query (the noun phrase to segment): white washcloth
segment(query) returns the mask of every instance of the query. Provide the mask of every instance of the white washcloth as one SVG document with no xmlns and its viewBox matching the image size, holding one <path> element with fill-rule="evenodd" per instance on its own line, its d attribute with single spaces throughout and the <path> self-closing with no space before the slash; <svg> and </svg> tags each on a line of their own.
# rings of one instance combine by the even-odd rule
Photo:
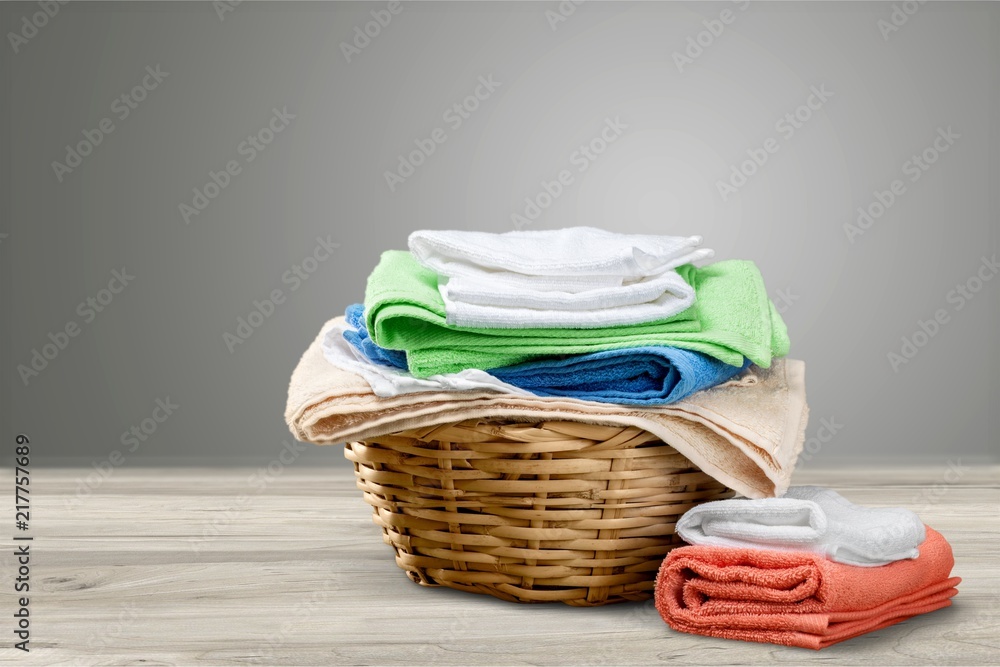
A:
<svg viewBox="0 0 1000 667">
<path fill-rule="evenodd" d="M 413 232 L 409 237 L 409 249 L 421 264 L 441 275 L 450 277 L 467 276 L 482 278 L 489 273 L 512 272 L 529 276 L 611 276 L 635 279 L 655 275 L 689 262 L 713 256 L 715 252 L 708 249 L 696 250 L 703 240 L 699 235 L 688 237 L 620 234 L 589 227 L 574 227 L 556 230 L 535 230 L 494 233 L 452 230 L 422 230 Z"/>
<path fill-rule="evenodd" d="M 689 308 L 695 301 L 695 290 L 676 273 L 675 267 L 715 255 L 713 250 L 696 248 L 702 241 L 700 236 L 686 237 L 618 234 L 590 227 L 577 227 L 558 230 L 516 231 L 499 234 L 462 231 L 416 231 L 409 236 L 409 248 L 419 262 L 439 275 L 438 285 L 445 307 L 447 323 L 455 326 L 491 328 L 593 328 L 634 324 L 668 318 Z"/>
<path fill-rule="evenodd" d="M 503 307 L 463 302 L 453 300 L 447 289 L 447 285 L 438 287 L 445 303 L 446 323 L 454 326 L 498 329 L 551 327 L 556 328 L 595 328 L 644 323 L 664 319 L 682 312 L 695 303 L 695 291 L 674 270 L 662 275 L 662 282 L 671 286 L 650 302 L 627 305 L 612 305 L 613 299 L 607 297 L 608 305 L 600 306 L 586 306 L 571 310 L 541 307 Z"/>
<path fill-rule="evenodd" d="M 540 277 L 511 272 L 497 271 L 482 271 L 470 270 L 467 275 L 453 278 L 438 273 L 439 283 L 452 282 L 452 290 L 456 284 L 472 293 L 486 289 L 496 290 L 496 286 L 501 283 L 504 290 L 534 293 L 538 291 Z M 542 286 L 547 290 L 574 294 L 598 289 L 620 287 L 625 283 L 626 279 L 621 276 L 607 275 L 588 276 L 583 274 L 575 276 L 546 276 L 542 278 L 544 282 Z"/>
<path fill-rule="evenodd" d="M 450 280 L 446 277 L 439 278 L 439 290 L 446 302 L 486 306 L 563 310 L 581 310 L 638 305 L 655 301 L 668 292 L 681 299 L 694 295 L 694 289 L 683 280 L 674 269 L 657 275 L 630 281 L 616 280 L 617 284 L 594 287 L 584 290 L 560 290 L 553 288 L 549 277 L 544 278 L 546 291 L 503 284 L 503 289 L 498 289 L 496 280 L 481 281 L 470 278 Z"/>
<path fill-rule="evenodd" d="M 393 367 L 375 364 L 352 346 L 343 336 L 344 331 L 351 328 L 341 317 L 330 322 L 321 335 L 321 344 L 324 357 L 336 368 L 363 377 L 377 397 L 389 397 L 422 392 L 463 391 L 483 390 L 522 396 L 534 396 L 531 392 L 504 382 L 483 370 L 468 369 L 455 373 L 434 375 L 424 378 L 416 378 L 407 372 Z"/>
<path fill-rule="evenodd" d="M 807 551 L 820 554 L 831 560 L 852 565 L 870 567 L 884 565 L 898 560 L 918 558 L 918 547 L 926 537 L 924 524 L 914 512 L 903 508 L 871 508 L 855 505 L 832 490 L 814 486 L 794 486 L 779 498 L 721 500 L 696 506 L 681 517 L 676 526 L 677 533 L 688 543 L 698 545 L 759 548 L 786 551 Z"/>
</svg>

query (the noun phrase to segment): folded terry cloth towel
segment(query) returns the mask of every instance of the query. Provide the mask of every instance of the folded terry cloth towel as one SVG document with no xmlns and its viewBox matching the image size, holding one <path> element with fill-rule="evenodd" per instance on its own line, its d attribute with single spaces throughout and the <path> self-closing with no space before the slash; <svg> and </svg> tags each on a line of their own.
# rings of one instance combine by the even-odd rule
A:
<svg viewBox="0 0 1000 667">
<path fill-rule="evenodd" d="M 409 236 L 409 246 L 416 260 L 436 274 L 448 324 L 463 327 L 509 328 L 540 327 L 601 327 L 634 324 L 667 318 L 690 307 L 695 297 L 694 289 L 671 269 L 715 254 L 711 249 L 697 249 L 702 237 L 686 237 L 618 234 L 587 226 L 557 230 L 515 231 L 499 234 L 463 231 L 417 231 Z"/>
<path fill-rule="evenodd" d="M 694 290 L 674 269 L 657 275 L 629 281 L 618 280 L 618 285 L 596 285 L 592 288 L 565 290 L 552 287 L 561 278 L 548 276 L 536 278 L 546 284 L 521 287 L 500 283 L 494 276 L 482 281 L 466 279 L 454 279 L 438 276 L 439 289 L 447 308 L 452 302 L 457 306 L 480 306 L 567 311 L 583 311 L 645 304 L 658 300 L 667 292 L 678 299 L 694 298 Z"/>
<path fill-rule="evenodd" d="M 949 606 L 961 579 L 949 576 L 955 561 L 949 543 L 930 527 L 917 559 L 899 561 L 877 568 L 863 568 L 834 562 L 819 555 L 800 551 L 790 552 L 745 548 L 702 546 L 681 547 L 670 552 L 658 571 L 654 595 L 656 607 L 666 622 L 675 630 L 708 636 L 818 649 L 895 624 L 918 614 Z"/>
<path fill-rule="evenodd" d="M 518 396 L 489 391 L 435 391 L 384 398 L 378 397 L 363 376 L 336 367 L 325 359 L 321 345 L 331 321 L 307 349 L 291 377 L 285 418 L 295 438 L 318 444 L 333 444 L 375 437 L 408 429 L 459 422 L 468 419 L 507 419 L 528 422 L 562 420 L 611 425 L 635 425 L 664 440 L 710 475 L 745 496 L 757 498 L 781 494 L 788 486 L 792 470 L 802 447 L 808 412 L 805 399 L 804 366 L 802 361 L 779 359 L 768 369 L 753 367 L 734 379 L 670 405 L 625 409 L 616 405 L 558 397 Z"/>
<path fill-rule="evenodd" d="M 880 566 L 903 559 L 914 559 L 919 556 L 918 545 L 925 540 L 925 526 L 916 514 L 904 508 L 871 508 L 854 505 L 833 490 L 814 486 L 795 486 L 789 488 L 781 498 L 721 500 L 705 503 L 689 510 L 677 521 L 676 532 L 687 542 L 694 545 L 758 548 L 793 551 L 810 551 L 841 563 L 866 567 Z"/>
<path fill-rule="evenodd" d="M 324 356 L 332 364 L 362 376 L 368 381 L 376 395 L 384 397 L 431 390 L 461 390 L 484 389 L 505 393 L 571 397 L 583 400 L 626 405 L 664 405 L 678 401 L 696 392 L 729 380 L 751 364 L 748 359 L 742 367 L 731 366 L 706 355 L 678 348 L 658 347 L 624 348 L 588 354 L 549 358 L 486 371 L 473 369 L 425 378 L 415 378 L 402 367 L 384 362 L 385 352 L 372 343 L 361 323 L 348 315 L 346 325 L 336 319 L 327 330 L 322 343 Z M 348 313 L 356 312 L 357 305 L 348 308 Z"/>
<path fill-rule="evenodd" d="M 714 252 L 708 249 L 697 250 L 702 241 L 700 236 L 688 237 L 620 234 L 589 227 L 575 227 L 557 230 L 532 230 L 497 233 L 451 230 L 422 230 L 411 233 L 408 242 L 409 248 L 420 263 L 437 274 L 450 277 L 467 276 L 482 278 L 498 272 L 537 276 L 571 277 L 580 276 L 613 276 L 619 278 L 641 278 L 658 274 L 681 265 L 712 256 Z"/>
<path fill-rule="evenodd" d="M 735 260 L 720 262 L 699 269 L 687 264 L 676 270 L 697 291 L 696 302 L 690 309 L 665 320 L 634 325 L 586 329 L 534 328 L 491 329 L 447 326 L 444 305 L 437 288 L 437 274 L 420 266 L 408 251 L 387 251 L 369 278 L 366 289 L 365 310 L 367 329 L 373 341 L 381 347 L 406 351 L 409 370 L 416 377 L 455 372 L 468 368 L 489 369 L 512 365 L 544 356 L 590 353 L 610 349 L 655 345 L 678 347 L 704 353 L 732 366 L 742 366 L 746 358 L 766 369 L 773 358 L 788 354 L 789 342 L 785 325 L 767 296 L 759 270 L 752 262 Z"/>
<path fill-rule="evenodd" d="M 694 393 L 729 380 L 750 365 L 749 359 L 741 366 L 731 366 L 701 353 L 666 346 L 647 346 L 635 348 L 622 348 L 581 355 L 542 359 L 490 370 L 491 374 L 511 385 L 529 390 L 536 395 L 569 397 L 592 401 L 630 405 L 666 405 L 683 399 Z"/>
<path fill-rule="evenodd" d="M 370 339 L 365 324 L 363 309 L 363 304 L 353 304 L 345 310 L 346 325 L 342 332 L 343 337 L 355 348 L 374 363 L 392 366 L 405 370 L 407 365 L 405 352 L 398 350 L 392 350 L 378 346 Z"/>
<path fill-rule="evenodd" d="M 494 280 L 475 286 L 473 297 L 480 302 L 464 300 L 461 294 L 464 289 L 459 278 L 439 283 L 439 290 L 444 304 L 447 324 L 464 327 L 503 328 L 552 327 L 572 328 L 581 327 L 593 328 L 637 324 L 668 318 L 689 309 L 695 301 L 695 290 L 673 269 L 648 280 L 620 287 L 609 287 L 575 293 L 553 291 L 513 292 L 500 282 Z M 491 299 L 494 303 L 482 304 Z"/>
</svg>

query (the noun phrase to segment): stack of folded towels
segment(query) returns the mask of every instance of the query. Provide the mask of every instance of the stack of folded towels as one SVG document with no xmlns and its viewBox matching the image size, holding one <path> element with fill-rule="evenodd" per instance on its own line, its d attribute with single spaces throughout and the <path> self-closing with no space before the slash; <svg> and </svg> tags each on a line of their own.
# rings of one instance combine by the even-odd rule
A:
<svg viewBox="0 0 1000 667">
<path fill-rule="evenodd" d="M 914 512 L 900 508 L 868 508 L 855 505 L 832 490 L 816 487 L 791 487 L 781 498 L 721 500 L 698 505 L 681 517 L 675 529 L 691 546 L 671 550 L 657 574 L 655 604 L 662 617 L 674 630 L 709 636 L 819 649 L 950 605 L 961 579 L 950 575 L 954 562 L 951 546 L 939 533 L 924 525 Z"/>
<path fill-rule="evenodd" d="M 492 233 L 461 231 L 417 231 L 409 236 L 409 251 L 386 250 L 368 279 L 364 299 L 327 324 L 292 376 L 286 420 L 296 437 L 322 444 L 467 418 L 560 419 L 639 426 L 665 440 L 715 478 L 747 496 L 764 497 L 784 491 L 802 444 L 807 415 L 802 362 L 783 359 L 790 347 L 786 327 L 769 298 L 760 272 L 752 261 L 730 260 L 695 266 L 714 255 L 699 236 L 628 235 L 586 227 Z"/>
<path fill-rule="evenodd" d="M 758 268 L 750 261 L 726 261 L 697 269 L 691 262 L 713 256 L 713 250 L 698 248 L 702 238 L 616 234 L 593 228 L 497 233 L 422 230 L 409 236 L 410 251 L 387 251 L 369 279 L 364 303 L 348 307 L 344 324 L 329 329 L 324 351 L 331 362 L 362 373 L 381 397 L 445 387 L 477 388 L 632 405 L 660 405 L 672 403 L 730 379 L 753 362 L 765 368 L 789 350 L 786 327 L 768 300 Z M 345 350 L 339 338 L 346 339 L 354 350 Z"/>
</svg>

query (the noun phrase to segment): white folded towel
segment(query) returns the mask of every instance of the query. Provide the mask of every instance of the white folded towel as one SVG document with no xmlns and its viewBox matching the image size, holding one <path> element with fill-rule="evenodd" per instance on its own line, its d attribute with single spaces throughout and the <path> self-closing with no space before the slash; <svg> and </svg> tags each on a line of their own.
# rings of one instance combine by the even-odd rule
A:
<svg viewBox="0 0 1000 667">
<path fill-rule="evenodd" d="M 468 274 L 453 278 L 438 273 L 438 281 L 457 282 L 463 286 L 467 286 L 470 291 L 480 289 L 484 286 L 496 285 L 498 281 L 502 282 L 504 289 L 527 291 L 536 291 L 539 286 L 539 276 L 532 276 L 513 272 L 495 271 L 482 271 L 470 270 Z M 580 275 L 577 276 L 545 276 L 543 287 L 548 290 L 570 293 L 577 293 L 611 287 L 621 287 L 626 279 L 621 276 L 607 275 L 588 276 Z"/>
<path fill-rule="evenodd" d="M 484 277 L 484 273 L 511 272 L 532 276 L 611 276 L 635 279 L 655 275 L 689 262 L 713 256 L 715 252 L 708 249 L 696 250 L 703 240 L 699 235 L 688 237 L 620 234 L 589 227 L 574 227 L 556 230 L 533 230 L 496 233 L 453 230 L 422 230 L 413 232 L 409 237 L 409 249 L 421 264 L 441 275 L 452 277 L 465 276 Z"/>
<path fill-rule="evenodd" d="M 455 373 L 416 378 L 407 372 L 393 367 L 375 364 L 352 346 L 343 336 L 344 331 L 350 328 L 343 319 L 335 319 L 323 333 L 321 343 L 323 355 L 335 368 L 361 376 L 370 386 L 374 394 L 379 397 L 391 397 L 406 394 L 425 392 L 487 390 L 506 394 L 533 396 L 531 392 L 504 382 L 482 370 L 468 369 Z"/>
<path fill-rule="evenodd" d="M 679 298 L 693 297 L 694 289 L 685 282 L 674 269 L 654 276 L 633 280 L 624 281 L 620 279 L 613 285 L 592 287 L 585 290 L 560 290 L 553 288 L 551 278 L 545 277 L 547 291 L 539 291 L 535 288 L 516 286 L 505 280 L 497 278 L 485 281 L 469 278 L 449 279 L 445 277 L 439 278 L 439 290 L 446 302 L 450 301 L 483 306 L 512 307 L 563 310 L 580 310 L 637 305 L 655 301 L 668 292 Z M 505 274 L 513 277 L 520 274 Z"/>
<path fill-rule="evenodd" d="M 649 302 L 627 305 L 614 305 L 614 298 L 605 298 L 607 305 L 583 306 L 573 310 L 541 307 L 506 307 L 482 305 L 453 300 L 446 286 L 438 288 L 445 302 L 446 323 L 457 326 L 500 329 L 505 328 L 534 328 L 541 327 L 564 328 L 595 328 L 644 323 L 667 318 L 682 312 L 695 303 L 695 291 L 674 270 L 662 275 L 662 284 L 669 285 L 668 289 Z M 540 293 L 540 298 L 548 293 Z"/>
<path fill-rule="evenodd" d="M 926 537 L 924 524 L 914 512 L 903 508 L 871 508 L 855 505 L 832 490 L 814 486 L 791 486 L 782 498 L 736 499 L 709 502 L 695 507 L 684 514 L 676 525 L 676 532 L 689 544 L 730 547 L 742 547 L 819 553 L 832 560 L 847 564 L 868 567 L 884 565 L 898 560 L 918 558 L 918 547 Z"/>
<path fill-rule="evenodd" d="M 421 264 L 437 273 L 448 324 L 466 327 L 512 328 L 538 327 L 591 328 L 632 324 L 668 318 L 692 306 L 696 292 L 673 269 L 680 265 L 713 256 L 714 250 L 696 248 L 702 241 L 700 236 L 686 237 L 618 234 L 590 227 L 577 227 L 557 230 L 515 231 L 500 234 L 460 231 L 416 231 L 409 236 L 409 248 Z"/>
</svg>

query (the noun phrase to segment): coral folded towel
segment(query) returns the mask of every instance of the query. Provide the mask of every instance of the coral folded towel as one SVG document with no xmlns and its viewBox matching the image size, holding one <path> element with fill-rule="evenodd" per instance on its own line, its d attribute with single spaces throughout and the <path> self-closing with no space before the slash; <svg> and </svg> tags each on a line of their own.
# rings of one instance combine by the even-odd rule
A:
<svg viewBox="0 0 1000 667">
<path fill-rule="evenodd" d="M 655 605 L 666 622 L 675 630 L 708 636 L 819 649 L 950 605 L 961 579 L 950 575 L 954 562 L 951 546 L 940 534 L 927 526 L 919 557 L 872 568 L 840 564 L 813 553 L 724 547 L 690 546 L 674 549 L 663 562 L 656 578 Z"/>
</svg>

